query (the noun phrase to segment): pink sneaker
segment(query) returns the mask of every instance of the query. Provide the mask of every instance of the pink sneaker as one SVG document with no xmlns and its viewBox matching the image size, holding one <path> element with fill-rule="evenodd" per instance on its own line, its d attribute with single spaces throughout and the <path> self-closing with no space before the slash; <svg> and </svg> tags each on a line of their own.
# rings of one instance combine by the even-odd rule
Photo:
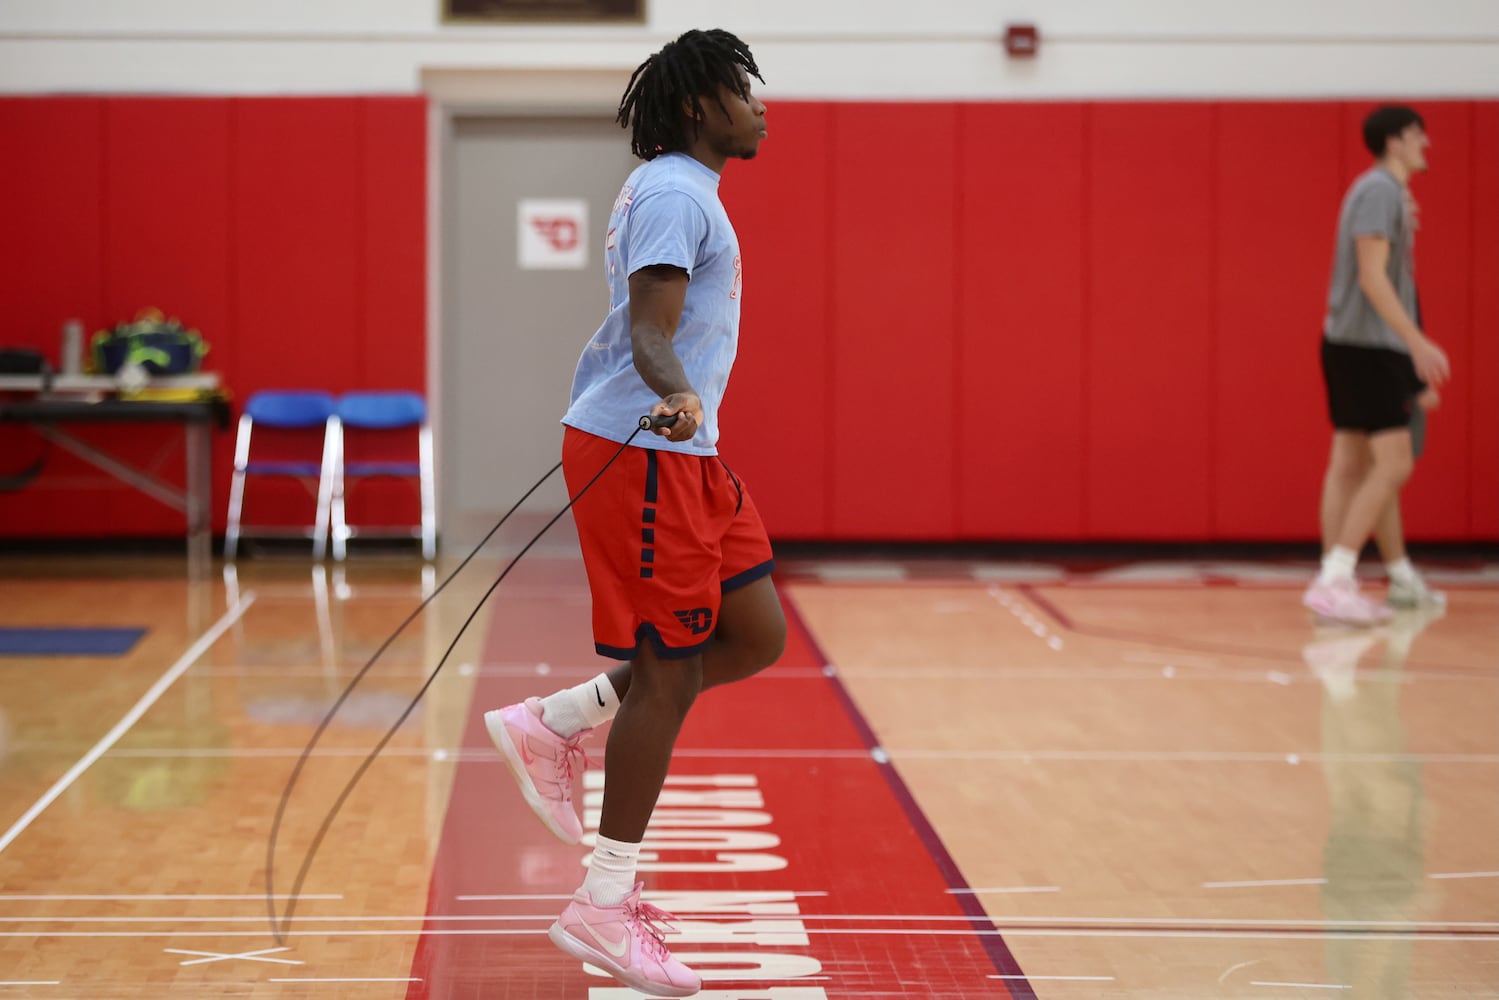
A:
<svg viewBox="0 0 1499 1000">
<path fill-rule="evenodd" d="M 1326 584 L 1314 582 L 1303 595 L 1302 603 L 1320 618 L 1349 625 L 1360 626 L 1372 626 L 1389 620 L 1393 616 L 1390 609 L 1361 595 L 1355 580 L 1349 579 Z"/>
<path fill-rule="evenodd" d="M 558 948 L 570 955 L 604 970 L 629 987 L 650 997 L 688 997 L 700 991 L 701 977 L 672 956 L 664 942 L 664 922 L 673 919 L 671 915 L 640 900 L 643 884 L 637 883 L 620 906 L 596 907 L 587 892 L 581 888 L 574 894 L 572 901 L 549 930 L 548 936 Z"/>
<path fill-rule="evenodd" d="M 570 738 L 564 738 L 543 725 L 541 700 L 534 697 L 525 702 L 485 713 L 485 725 L 494 744 L 501 751 L 527 802 L 546 827 L 567 844 L 578 844 L 582 836 L 582 823 L 571 801 L 574 775 L 582 772 L 591 761 L 579 745 L 592 731 L 585 730 Z"/>
</svg>

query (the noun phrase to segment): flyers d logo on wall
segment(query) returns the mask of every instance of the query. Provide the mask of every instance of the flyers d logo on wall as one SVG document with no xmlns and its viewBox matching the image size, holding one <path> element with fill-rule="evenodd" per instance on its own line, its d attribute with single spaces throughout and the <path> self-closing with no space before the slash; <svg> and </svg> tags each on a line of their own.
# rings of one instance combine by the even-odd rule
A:
<svg viewBox="0 0 1499 1000">
<path fill-rule="evenodd" d="M 532 227 L 547 241 L 553 251 L 560 253 L 574 249 L 579 241 L 578 227 L 573 219 L 562 217 L 538 217 L 531 220 Z"/>
<path fill-rule="evenodd" d="M 587 202 L 581 199 L 521 199 L 518 204 L 518 261 L 520 269 L 582 269 L 587 267 Z"/>
</svg>

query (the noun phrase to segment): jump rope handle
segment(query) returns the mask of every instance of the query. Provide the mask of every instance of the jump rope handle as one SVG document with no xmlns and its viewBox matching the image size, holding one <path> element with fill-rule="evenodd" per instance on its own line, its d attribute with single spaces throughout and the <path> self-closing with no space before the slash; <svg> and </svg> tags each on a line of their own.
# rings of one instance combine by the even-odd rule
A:
<svg viewBox="0 0 1499 1000">
<path fill-rule="evenodd" d="M 639 420 L 638 425 L 641 430 L 649 430 L 674 426 L 678 418 L 677 414 L 664 415 L 642 416 Z"/>
</svg>

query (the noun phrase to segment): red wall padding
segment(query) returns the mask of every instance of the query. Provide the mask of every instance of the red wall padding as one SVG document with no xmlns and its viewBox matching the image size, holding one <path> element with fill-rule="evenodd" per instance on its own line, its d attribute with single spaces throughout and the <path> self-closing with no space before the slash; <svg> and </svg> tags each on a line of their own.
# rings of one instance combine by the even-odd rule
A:
<svg viewBox="0 0 1499 1000">
<path fill-rule="evenodd" d="M 355 101 L 335 99 L 301 100 L 254 99 L 237 102 L 232 112 L 238 141 L 233 212 L 236 286 L 234 300 L 237 337 L 243 346 L 237 357 L 236 378 L 258 385 L 341 390 L 349 387 L 358 374 L 358 341 L 365 290 L 360 283 L 363 216 L 360 107 Z"/>
<path fill-rule="evenodd" d="M 0 300 L 8 304 L 3 342 L 40 347 L 55 360 L 61 324 L 68 317 L 82 318 L 89 334 L 153 305 L 201 330 L 211 349 L 204 366 L 221 373 L 238 402 L 260 388 L 287 387 L 425 389 L 426 105 L 422 98 L 316 99 L 0 99 L 0 136 L 6 149 L 27 151 L 0 161 L 0 213 L 9 223 L 0 253 Z M 182 532 L 181 515 L 56 451 L 46 473 L 27 491 L 0 495 L 0 536 L 167 536 Z M 181 479 L 181 454 L 158 463 L 166 439 L 134 428 L 91 427 L 78 432 L 169 479 Z M 247 516 L 259 521 L 302 523 L 310 516 L 312 499 L 296 484 L 261 481 L 247 503 Z M 350 520 L 414 521 L 415 490 L 369 485 L 350 494 Z M 233 442 L 232 432 L 216 437 L 214 520 L 222 530 Z M 0 426 L 0 471 L 24 465 L 36 446 L 27 431 Z M 320 441 L 305 442 L 315 456 Z"/>
<path fill-rule="evenodd" d="M 1083 435 L 1085 283 L 1083 173 L 1085 158 L 1085 107 L 1076 104 L 1036 105 L 981 104 L 959 109 L 957 312 L 956 390 L 958 399 L 956 493 L 957 534 L 964 538 L 1076 538 L 1083 533 L 1085 454 L 1080 445 Z"/>
<path fill-rule="evenodd" d="M 1433 142 L 1427 154 L 1431 173 L 1414 181 L 1411 189 L 1420 207 L 1420 228 L 1415 241 L 1417 283 L 1420 290 L 1425 331 L 1449 353 L 1454 378 L 1441 392 L 1444 404 L 1428 418 L 1427 447 L 1402 498 L 1404 518 L 1425 533 L 1441 537 L 1461 537 L 1468 528 L 1471 469 L 1468 462 L 1472 404 L 1487 375 L 1491 394 L 1494 373 L 1475 370 L 1468 324 L 1469 287 L 1475 276 L 1471 269 L 1473 232 L 1470 222 L 1472 182 L 1472 107 L 1464 104 L 1435 104 L 1421 109 Z M 1354 111 L 1360 119 L 1367 108 L 1355 105 Z"/>
<path fill-rule="evenodd" d="M 781 107 L 770 123 L 765 155 L 751 164 L 730 166 L 723 191 L 738 219 L 754 221 L 737 225 L 744 267 L 740 349 L 724 406 L 720 430 L 732 442 L 723 457 L 745 480 L 764 519 L 786 537 L 821 538 L 831 533 L 831 513 L 826 428 L 829 414 L 831 191 L 836 182 L 829 150 L 832 109 L 826 105 L 794 104 Z"/>
<path fill-rule="evenodd" d="M 1489 102 L 1473 106 L 1470 232 L 1473 236 L 1468 321 L 1473 377 L 1470 401 L 1469 508 L 1468 537 L 1492 539 L 1499 538 L 1499 386 L 1499 262 L 1499 136 L 1499 103 Z"/>
<path fill-rule="evenodd" d="M 831 263 L 831 358 L 829 387 L 818 414 L 808 413 L 809 423 L 830 435 L 831 537 L 846 539 L 942 540 L 954 536 L 955 428 L 959 406 L 954 389 L 954 270 L 956 251 L 956 107 L 949 104 L 864 104 L 835 106 L 831 131 L 833 182 L 830 199 L 834 245 Z"/>
<path fill-rule="evenodd" d="M 1296 538 L 1313 531 L 1327 451 L 1327 418 L 1319 365 L 1320 329 L 1325 308 L 1337 209 L 1345 185 L 1339 163 L 1341 113 L 1336 105 L 1241 104 L 1220 106 L 1216 131 L 1213 250 L 1215 258 L 1212 473 L 1217 485 L 1212 531 L 1218 537 L 1253 539 Z M 1269 169 L 1261 153 L 1269 136 L 1294 153 L 1295 169 Z"/>
<path fill-rule="evenodd" d="M 135 315 L 142 307 L 159 307 L 203 332 L 211 347 L 204 367 L 227 372 L 236 370 L 233 339 L 221 334 L 231 329 L 231 266 L 230 118 L 228 100 L 145 99 L 105 102 L 106 120 L 104 315 L 89 331 Z M 99 517 L 107 517 L 108 534 L 169 535 L 183 531 L 183 516 L 137 491 L 115 487 L 110 480 L 109 499 L 75 530 L 53 520 L 61 534 L 86 534 Z M 153 452 L 165 442 L 156 432 L 133 428 L 80 428 L 79 434 L 110 445 L 112 450 L 147 452 L 147 446 L 130 443 L 129 438 L 148 438 Z M 227 470 L 232 462 L 232 443 L 222 434 L 215 439 L 215 466 Z M 163 477 L 180 482 L 184 471 L 180 449 L 161 470 Z"/>
<path fill-rule="evenodd" d="M 64 98 L 45 100 L 0 100 L 0 188 L 0 213 L 5 232 L 0 241 L 0 304 L 4 304 L 0 341 L 9 346 L 45 347 L 54 360 L 61 319 L 78 316 L 92 327 L 103 318 L 105 101 Z M 0 493 L 0 531 L 10 535 L 42 535 L 51 524 L 94 525 L 109 534 L 107 506 L 99 496 L 69 488 L 89 467 L 54 450 L 47 478 L 21 494 Z M 29 430 L 0 424 L 0 472 L 20 471 L 38 454 L 39 443 Z"/>
<path fill-rule="evenodd" d="M 1316 354 L 1339 198 L 1368 160 L 1356 133 L 1367 102 L 1000 104 L 785 104 L 770 108 L 771 137 L 754 163 L 731 163 L 721 190 L 740 234 L 746 279 L 741 353 L 724 416 L 726 459 L 750 484 L 774 535 L 802 539 L 1312 539 L 1328 433 Z M 0 99 L 0 142 L 26 155 L 0 157 L 0 300 L 7 306 L 3 342 L 56 350 L 60 322 L 76 315 L 92 331 L 154 305 L 202 329 L 235 396 L 274 386 L 424 388 L 427 112 L 423 99 Z M 1416 258 L 1428 331 L 1451 355 L 1455 369 L 1405 501 L 1412 538 L 1499 540 L 1499 102 L 1421 102 L 1432 135 L 1431 172 L 1413 184 L 1423 214 Z M 0 496 L 0 536 L 171 535 L 181 517 L 122 486 L 79 490 L 90 470 L 60 454 L 33 489 Z M 407 520 L 415 508 L 409 491 L 371 488 L 350 498 L 355 520 Z M 294 487 L 262 495 L 255 517 L 299 521 L 311 500 Z M 26 464 L 36 445 L 22 429 L 0 427 L 0 472 Z M 87 432 L 150 464 L 161 443 L 98 427 Z M 218 440 L 214 516 L 221 528 L 232 441 Z"/>
<path fill-rule="evenodd" d="M 1141 537 L 1191 539 L 1210 536 L 1214 485 L 1209 470 L 1213 440 L 1211 395 L 1215 333 L 1212 326 L 1214 113 L 1210 105 L 1119 105 L 1098 105 L 1090 110 L 1087 178 L 1084 194 L 1088 212 L 1085 424 L 1086 484 L 1085 533 L 1092 538 Z"/>
<path fill-rule="evenodd" d="M 1186 103 L 811 105 L 779 102 L 768 111 L 773 135 L 754 164 L 731 164 L 722 188 L 753 275 L 767 256 L 795 275 L 753 293 L 782 301 L 746 308 L 741 359 L 731 396 L 809 411 L 803 420 L 732 425 L 724 446 L 759 493 L 775 496 L 765 520 L 783 539 L 1313 539 L 1329 434 L 1317 355 L 1337 213 L 1346 185 L 1370 163 L 1357 131 L 1368 102 Z M 1407 532 L 1413 539 L 1499 539 L 1499 103 L 1422 101 L 1432 136 L 1431 173 L 1413 184 L 1422 209 L 1418 272 L 1429 331 L 1450 353 L 1456 374 L 1430 424 L 1427 453 L 1406 496 Z M 830 211 L 831 230 L 809 232 L 801 220 Z M 830 388 L 820 397 L 805 385 L 825 368 Z M 827 272 L 827 288 L 808 287 L 807 278 Z M 798 464 L 780 449 L 794 436 Z"/>
</svg>

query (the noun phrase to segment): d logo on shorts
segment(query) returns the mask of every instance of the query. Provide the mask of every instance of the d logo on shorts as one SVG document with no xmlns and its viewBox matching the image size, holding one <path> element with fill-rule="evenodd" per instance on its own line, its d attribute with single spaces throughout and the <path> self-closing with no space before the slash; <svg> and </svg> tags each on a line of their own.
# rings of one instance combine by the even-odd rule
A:
<svg viewBox="0 0 1499 1000">
<path fill-rule="evenodd" d="M 684 627 L 688 629 L 695 635 L 701 635 L 711 630 L 713 626 L 713 611 L 708 608 L 695 608 L 697 609 L 673 611 L 674 615 Z"/>
</svg>

